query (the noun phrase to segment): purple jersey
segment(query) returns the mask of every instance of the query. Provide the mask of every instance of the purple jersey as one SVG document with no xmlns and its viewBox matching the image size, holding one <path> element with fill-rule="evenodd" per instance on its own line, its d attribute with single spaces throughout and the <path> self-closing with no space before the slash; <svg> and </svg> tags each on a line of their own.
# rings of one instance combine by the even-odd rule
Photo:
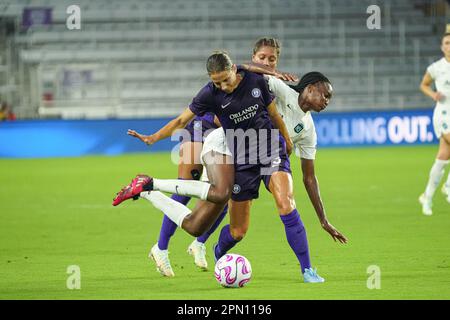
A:
<svg viewBox="0 0 450 320">
<path fill-rule="evenodd" d="M 189 107 L 194 114 L 201 116 L 208 112 L 214 113 L 219 119 L 223 128 L 227 134 L 227 141 L 231 151 L 234 153 L 234 158 L 236 166 L 236 170 L 244 170 L 253 166 L 270 162 L 274 157 L 279 154 L 278 143 L 271 138 L 271 133 L 274 128 L 269 116 L 267 108 L 272 102 L 274 98 L 269 91 L 268 85 L 263 76 L 243 70 L 237 69 L 243 76 L 243 78 L 235 90 L 229 94 L 215 87 L 211 81 L 205 86 L 204 86 L 193 100 Z M 236 130 L 241 129 L 243 133 L 241 136 L 251 133 L 251 129 L 256 136 L 254 142 L 250 139 L 240 139 L 234 136 L 234 141 L 230 141 L 230 137 L 228 134 L 228 129 Z M 260 142 L 266 145 L 264 155 L 275 153 L 271 156 L 261 157 Z M 270 147 L 272 142 L 274 142 L 277 150 Z"/>
<path fill-rule="evenodd" d="M 203 142 L 206 137 L 212 129 L 219 128 L 214 122 L 214 113 L 207 113 L 202 116 L 197 116 L 184 128 L 189 132 L 189 136 L 185 137 L 180 137 L 180 142 L 188 142 L 186 141 L 195 142 Z"/>
<path fill-rule="evenodd" d="M 243 78 L 235 90 L 229 94 L 215 87 L 213 83 L 211 82 L 204 86 L 193 100 L 189 107 L 192 112 L 198 116 L 202 116 L 209 112 L 217 115 L 224 129 L 243 129 L 244 131 L 248 129 L 274 129 L 268 114 L 267 108 L 274 98 L 270 93 L 267 82 L 262 75 L 252 73 L 242 69 L 237 69 L 243 76 Z"/>
</svg>

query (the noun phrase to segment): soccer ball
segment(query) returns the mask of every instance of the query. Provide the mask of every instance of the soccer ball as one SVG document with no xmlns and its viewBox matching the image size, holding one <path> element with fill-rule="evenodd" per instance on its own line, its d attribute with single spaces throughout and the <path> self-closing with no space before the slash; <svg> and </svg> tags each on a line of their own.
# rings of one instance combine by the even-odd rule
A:
<svg viewBox="0 0 450 320">
<path fill-rule="evenodd" d="M 235 288 L 243 286 L 250 281 L 252 273 L 251 265 L 247 258 L 241 255 L 229 253 L 220 258 L 216 263 L 215 268 L 215 278 L 222 286 L 227 287 L 233 287 Z"/>
</svg>

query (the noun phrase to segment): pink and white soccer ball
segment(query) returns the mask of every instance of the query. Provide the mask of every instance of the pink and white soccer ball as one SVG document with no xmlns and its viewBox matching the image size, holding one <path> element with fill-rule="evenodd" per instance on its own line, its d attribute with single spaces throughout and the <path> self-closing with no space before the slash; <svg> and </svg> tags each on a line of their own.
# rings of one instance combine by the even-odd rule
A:
<svg viewBox="0 0 450 320">
<path fill-rule="evenodd" d="M 250 281 L 252 273 L 251 265 L 247 258 L 241 255 L 237 254 L 229 253 L 220 258 L 216 263 L 215 268 L 215 278 L 222 286 L 227 287 L 242 287 Z"/>
</svg>

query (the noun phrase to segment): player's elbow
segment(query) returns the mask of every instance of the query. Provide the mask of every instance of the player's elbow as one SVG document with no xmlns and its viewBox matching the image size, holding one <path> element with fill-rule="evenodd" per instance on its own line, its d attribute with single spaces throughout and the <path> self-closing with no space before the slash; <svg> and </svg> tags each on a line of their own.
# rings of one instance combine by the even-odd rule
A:
<svg viewBox="0 0 450 320">
<path fill-rule="evenodd" d="M 182 128 L 184 128 L 187 124 L 186 120 L 185 122 L 181 117 L 179 117 L 173 120 L 173 127 L 177 129 Z"/>
<path fill-rule="evenodd" d="M 424 94 L 426 95 L 429 90 L 431 90 L 431 87 L 429 85 L 422 83 L 421 83 L 419 87 L 420 91 Z"/>
</svg>

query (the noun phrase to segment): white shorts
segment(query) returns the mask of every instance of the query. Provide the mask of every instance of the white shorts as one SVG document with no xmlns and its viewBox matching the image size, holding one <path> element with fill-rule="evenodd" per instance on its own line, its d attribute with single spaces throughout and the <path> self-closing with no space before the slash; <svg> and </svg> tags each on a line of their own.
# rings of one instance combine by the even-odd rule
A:
<svg viewBox="0 0 450 320">
<path fill-rule="evenodd" d="M 204 167 L 202 176 L 201 181 L 209 181 L 207 176 L 206 169 L 206 163 L 204 157 L 208 152 L 214 151 L 221 154 L 227 155 L 231 157 L 232 154 L 227 145 L 226 138 L 223 128 L 218 128 L 213 131 L 208 135 L 204 141 L 202 151 L 200 156 L 201 162 Z"/>
<path fill-rule="evenodd" d="M 316 147 L 312 146 L 306 146 L 299 144 L 295 144 L 294 147 L 295 153 L 297 157 L 310 160 L 315 160 L 316 152 Z"/>
<path fill-rule="evenodd" d="M 434 110 L 433 117 L 433 125 L 436 136 L 439 140 L 444 134 L 449 134 L 450 132 L 450 112 L 449 108 L 446 108 L 438 105 Z"/>
</svg>

